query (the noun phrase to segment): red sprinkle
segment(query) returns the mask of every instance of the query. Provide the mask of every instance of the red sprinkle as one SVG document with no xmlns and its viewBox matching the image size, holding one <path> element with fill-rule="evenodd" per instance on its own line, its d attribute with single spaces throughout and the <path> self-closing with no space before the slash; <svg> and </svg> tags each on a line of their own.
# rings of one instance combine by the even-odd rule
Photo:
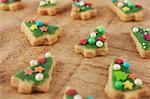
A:
<svg viewBox="0 0 150 99">
<path fill-rule="evenodd" d="M 97 38 L 98 42 L 99 41 L 105 42 L 106 38 L 102 37 Z"/>
<path fill-rule="evenodd" d="M 87 44 L 87 40 L 85 38 L 84 40 L 80 40 L 80 44 L 84 45 Z"/>
<path fill-rule="evenodd" d="M 137 78 L 137 75 L 135 74 L 130 74 L 129 73 L 128 78 L 133 79 L 133 80 Z"/>
<path fill-rule="evenodd" d="M 92 3 L 85 3 L 85 6 L 87 6 L 91 7 L 92 5 Z"/>
<path fill-rule="evenodd" d="M 41 64 L 43 64 L 47 61 L 44 59 L 38 59 L 38 63 Z"/>
<path fill-rule="evenodd" d="M 8 0 L 0 0 L 0 2 L 8 2 Z"/>
<path fill-rule="evenodd" d="M 142 5 L 138 4 L 136 4 L 135 7 L 138 8 L 142 8 Z"/>
<path fill-rule="evenodd" d="M 119 64 L 123 64 L 124 61 L 122 59 L 118 59 L 114 61 L 116 62 L 114 63 Z"/>
<path fill-rule="evenodd" d="M 72 89 L 68 89 L 70 90 L 67 90 L 66 94 L 68 95 L 66 96 L 75 96 L 73 95 L 77 94 L 76 90 Z"/>
<path fill-rule="evenodd" d="M 144 35 L 144 39 L 148 41 L 150 41 L 150 34 L 146 34 L 148 35 Z"/>
<path fill-rule="evenodd" d="M 79 2 L 81 0 L 71 0 L 74 2 Z"/>
</svg>

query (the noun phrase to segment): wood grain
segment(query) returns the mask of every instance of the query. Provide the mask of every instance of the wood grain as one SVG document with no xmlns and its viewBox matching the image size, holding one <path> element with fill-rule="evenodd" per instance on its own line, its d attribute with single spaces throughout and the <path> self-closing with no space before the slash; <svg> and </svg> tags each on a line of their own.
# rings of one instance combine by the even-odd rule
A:
<svg viewBox="0 0 150 99">
<path fill-rule="evenodd" d="M 99 12 L 97 17 L 88 21 L 74 20 L 70 18 L 70 9 L 57 15 L 52 17 L 48 16 L 38 16 L 36 12 L 38 4 L 38 0 L 23 0 L 25 5 L 25 9 L 14 12 L 6 12 L 0 11 L 0 24 L 1 22 L 0 29 L 0 99 L 30 99 L 28 98 L 37 99 L 62 99 L 64 88 L 67 86 L 71 86 L 78 90 L 83 96 L 93 95 L 97 99 L 108 99 L 104 92 L 104 88 L 107 81 L 108 69 L 109 65 L 113 59 L 119 57 L 123 58 L 127 60 L 131 63 L 133 71 L 139 75 L 143 80 L 146 85 L 150 88 L 150 59 L 141 59 L 129 34 L 131 27 L 134 25 L 150 27 L 150 8 L 149 10 L 150 0 L 132 0 L 134 1 L 141 2 L 145 8 L 146 12 L 144 21 L 138 22 L 123 22 L 112 12 L 110 10 L 107 6 L 109 0 L 92 0 L 97 8 Z M 50 52 L 57 58 L 58 62 L 57 67 L 55 68 L 51 84 L 49 93 L 40 93 L 28 95 L 24 95 L 17 92 L 17 90 L 12 88 L 9 83 L 10 83 L 10 76 L 19 70 L 22 69 L 28 65 L 29 60 L 36 58 L 42 55 L 48 51 Z M 51 23 L 52 24 L 60 26 L 64 29 L 64 33 L 57 43 L 51 46 L 46 46 L 34 47 L 30 46 L 28 41 L 24 34 L 20 32 L 20 27 L 21 23 L 24 19 L 29 17 L 33 17 L 42 19 Z M 91 32 L 95 27 L 101 25 L 105 27 L 107 32 L 107 37 L 108 41 L 109 49 L 108 55 L 103 57 L 98 57 L 90 59 L 84 58 L 80 55 L 76 54 L 74 51 L 74 46 L 76 42 L 83 38 Z"/>
</svg>

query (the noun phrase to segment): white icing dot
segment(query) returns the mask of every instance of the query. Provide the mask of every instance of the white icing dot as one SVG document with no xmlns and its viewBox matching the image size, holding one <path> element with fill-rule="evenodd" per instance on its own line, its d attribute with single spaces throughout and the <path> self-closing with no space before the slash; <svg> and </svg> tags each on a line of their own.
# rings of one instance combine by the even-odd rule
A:
<svg viewBox="0 0 150 99">
<path fill-rule="evenodd" d="M 38 81 L 42 81 L 44 79 L 44 75 L 42 73 L 38 73 L 35 75 L 35 79 Z"/>
<path fill-rule="evenodd" d="M 150 31 L 149 29 L 146 29 L 146 31 Z"/>
<path fill-rule="evenodd" d="M 75 99 L 84 99 L 80 96 L 82 95 L 76 95 L 72 98 Z"/>
<path fill-rule="evenodd" d="M 43 6 L 47 3 L 45 1 L 40 1 L 40 6 Z"/>
<path fill-rule="evenodd" d="M 126 3 L 129 3 L 129 0 L 125 0 L 122 2 Z"/>
<path fill-rule="evenodd" d="M 136 27 L 135 27 L 131 30 L 135 33 L 139 31 L 140 30 Z"/>
<path fill-rule="evenodd" d="M 51 0 L 49 1 L 53 4 L 56 4 L 57 2 L 57 0 Z"/>
<path fill-rule="evenodd" d="M 117 5 L 119 8 L 123 7 L 124 4 L 122 2 L 118 2 Z"/>
<path fill-rule="evenodd" d="M 113 66 L 113 70 L 120 70 L 121 68 L 122 67 L 118 64 L 114 64 Z"/>
<path fill-rule="evenodd" d="M 82 1 L 80 2 L 79 3 L 80 6 L 84 6 L 85 3 Z"/>
<path fill-rule="evenodd" d="M 35 66 L 39 64 L 38 63 L 36 60 L 31 60 L 30 63 L 31 66 Z"/>
<path fill-rule="evenodd" d="M 89 35 L 93 38 L 97 37 L 96 36 L 96 33 L 94 32 L 93 32 Z"/>
<path fill-rule="evenodd" d="M 141 86 L 143 83 L 141 79 L 139 78 L 138 78 L 134 80 L 134 84 L 138 86 Z"/>
<path fill-rule="evenodd" d="M 97 41 L 96 44 L 97 47 L 102 47 L 104 45 L 102 41 Z"/>
<path fill-rule="evenodd" d="M 45 57 L 47 58 L 48 57 L 52 57 L 51 53 L 45 53 Z"/>
<path fill-rule="evenodd" d="M 147 35 L 149 33 L 145 32 L 144 31 L 144 35 Z"/>
<path fill-rule="evenodd" d="M 146 45 L 146 43 L 142 43 L 142 45 Z"/>
<path fill-rule="evenodd" d="M 145 49 L 148 47 L 144 46 L 142 47 Z"/>
</svg>

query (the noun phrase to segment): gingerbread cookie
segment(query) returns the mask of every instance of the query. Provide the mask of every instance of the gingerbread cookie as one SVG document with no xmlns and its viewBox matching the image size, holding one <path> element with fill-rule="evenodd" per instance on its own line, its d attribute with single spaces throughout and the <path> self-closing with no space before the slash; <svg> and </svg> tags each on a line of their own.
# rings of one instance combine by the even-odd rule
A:
<svg viewBox="0 0 150 99">
<path fill-rule="evenodd" d="M 109 6 L 111 10 L 117 14 L 122 21 L 130 21 L 134 20 L 135 21 L 139 21 L 143 20 L 144 13 L 144 9 L 141 4 L 136 4 L 132 2 L 131 2 L 128 0 L 111 0 L 111 2 Z"/>
<path fill-rule="evenodd" d="M 107 41 L 106 40 L 105 33 L 105 29 L 101 27 L 97 27 L 94 32 L 91 33 L 89 37 L 88 35 L 85 39 L 81 40 L 80 41 L 80 42 L 75 45 L 75 51 L 76 53 L 80 53 L 84 55 L 84 57 L 91 58 L 97 56 L 106 55 L 108 51 Z"/>
<path fill-rule="evenodd" d="M 43 92 L 47 92 L 49 89 L 49 83 L 50 83 L 52 79 L 52 75 L 53 69 L 55 65 L 55 61 L 51 54 L 50 53 L 46 53 L 44 58 L 38 59 L 37 61 L 35 60 L 31 60 L 30 63 L 31 66 L 25 68 L 25 69 L 18 72 L 14 75 L 11 78 L 11 83 L 12 87 L 17 88 L 20 93 L 24 93 L 28 94 L 34 92 L 34 91 Z"/>
<path fill-rule="evenodd" d="M 82 96 L 78 94 L 76 90 L 69 87 L 68 87 L 65 92 L 63 99 L 94 99 L 94 97 L 92 96 L 86 97 L 88 98 L 83 98 Z"/>
<path fill-rule="evenodd" d="M 108 84 L 105 87 L 105 92 L 108 96 L 111 99 L 142 99 L 141 97 L 149 96 L 150 91 L 149 90 L 143 83 L 143 82 L 136 74 L 132 72 L 130 68 L 130 64 L 128 62 L 121 59 L 115 59 L 117 60 L 113 61 L 109 68 Z"/>
<path fill-rule="evenodd" d="M 62 34 L 62 30 L 58 27 L 56 26 L 50 25 L 46 22 L 42 22 L 41 20 L 31 19 L 28 20 L 23 22 L 21 26 L 21 31 L 26 35 L 28 39 L 31 44 L 32 45 L 36 46 L 41 45 L 49 45 L 53 44 L 57 41 L 59 36 Z"/>
<path fill-rule="evenodd" d="M 62 11 L 68 8 L 69 4 L 68 1 L 60 0 L 41 0 L 37 11 L 39 15 L 48 15 L 53 16 Z"/>
<path fill-rule="evenodd" d="M 150 30 L 148 29 L 137 27 L 133 27 L 131 33 L 130 34 L 136 45 L 137 50 L 138 50 L 141 57 L 144 58 L 150 58 Z"/>
<path fill-rule="evenodd" d="M 0 0 L 0 9 L 3 10 L 8 11 L 6 10 L 15 11 L 19 9 L 23 8 L 23 6 L 21 2 L 21 0 Z"/>
<path fill-rule="evenodd" d="M 97 14 L 97 10 L 96 9 L 92 7 L 92 3 L 83 2 L 83 0 L 73 0 L 73 3 L 71 13 L 71 17 L 74 19 L 78 19 L 87 20 L 91 18 L 96 16 Z"/>
</svg>

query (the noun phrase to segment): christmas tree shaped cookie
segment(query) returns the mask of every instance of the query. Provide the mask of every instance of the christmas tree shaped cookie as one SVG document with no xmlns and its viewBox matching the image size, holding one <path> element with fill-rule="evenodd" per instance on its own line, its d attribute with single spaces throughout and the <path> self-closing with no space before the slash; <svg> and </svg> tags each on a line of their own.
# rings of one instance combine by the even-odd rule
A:
<svg viewBox="0 0 150 99">
<path fill-rule="evenodd" d="M 25 69 L 18 72 L 11 77 L 11 84 L 14 88 L 18 88 L 18 90 L 20 93 L 24 93 L 28 94 L 34 92 L 34 91 L 43 92 L 47 92 L 49 89 L 49 84 L 52 78 L 52 75 L 51 75 L 53 71 L 53 69 L 55 65 L 55 61 L 53 57 L 52 57 L 50 53 L 46 53 L 44 58 L 38 59 L 38 61 L 35 60 L 31 60 L 30 62 L 30 66 L 26 67 Z"/>
<path fill-rule="evenodd" d="M 150 30 L 148 29 L 137 27 L 133 27 L 131 33 L 130 34 L 136 45 L 137 50 L 138 50 L 141 57 L 144 58 L 150 58 Z"/>
<path fill-rule="evenodd" d="M 141 4 L 136 4 L 132 2 L 131 2 L 128 0 L 111 0 L 110 7 L 110 9 L 114 12 L 119 16 L 121 20 L 126 21 L 130 21 L 134 20 L 135 21 L 139 21 L 143 20 L 144 13 L 144 9 Z"/>
<path fill-rule="evenodd" d="M 58 0 L 41 0 L 39 4 L 38 10 L 37 11 L 39 15 L 51 15 L 51 16 L 55 15 L 60 12 L 61 12 L 63 8 L 61 8 L 58 4 Z"/>
<path fill-rule="evenodd" d="M 106 40 L 105 33 L 105 29 L 102 27 L 97 27 L 94 32 L 91 33 L 89 37 L 88 35 L 85 39 L 81 40 L 80 41 L 80 42 L 75 45 L 75 51 L 76 53 L 80 53 L 84 55 L 84 57 L 91 58 L 97 56 L 106 55 L 108 50 L 107 42 Z"/>
<path fill-rule="evenodd" d="M 0 0 L 0 9 L 3 10 L 8 10 L 15 11 L 19 9 L 23 8 L 23 6 L 21 2 L 21 0 Z"/>
<path fill-rule="evenodd" d="M 84 98 L 80 95 L 78 94 L 76 90 L 69 87 L 68 87 L 65 92 L 64 97 L 63 99 L 94 99 L 93 96 L 90 96 L 86 98 Z"/>
<path fill-rule="evenodd" d="M 96 16 L 97 14 L 97 10 L 96 9 L 92 7 L 92 3 L 88 3 L 83 1 L 84 0 L 73 0 L 73 3 L 71 13 L 71 17 L 74 19 L 78 19 L 87 20 L 91 18 Z"/>
<path fill-rule="evenodd" d="M 108 83 L 105 88 L 105 91 L 109 98 L 112 99 L 143 99 L 139 97 L 144 97 L 149 95 L 150 92 L 148 88 L 144 85 L 142 80 L 134 73 L 130 70 L 130 64 L 128 62 L 121 59 L 117 59 L 110 65 L 109 70 Z"/>
<path fill-rule="evenodd" d="M 62 31 L 59 27 L 51 25 L 50 25 L 46 22 L 42 22 L 41 20 L 31 19 L 28 20 L 23 22 L 21 26 L 21 31 L 26 35 L 28 39 L 31 44 L 32 45 L 36 46 L 41 45 L 49 45 L 53 44 L 57 41 L 59 36 L 61 35 Z"/>
</svg>

